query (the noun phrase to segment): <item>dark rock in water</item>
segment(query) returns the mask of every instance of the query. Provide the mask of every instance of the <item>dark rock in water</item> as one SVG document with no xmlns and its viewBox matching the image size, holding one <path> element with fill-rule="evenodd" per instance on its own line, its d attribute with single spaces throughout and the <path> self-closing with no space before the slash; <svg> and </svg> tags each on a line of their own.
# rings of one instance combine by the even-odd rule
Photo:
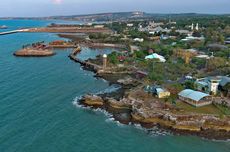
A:
<svg viewBox="0 0 230 152">
<path fill-rule="evenodd" d="M 129 124 L 131 119 L 130 114 L 126 113 L 121 113 L 119 114 L 114 114 L 114 119 L 118 121 L 123 124 Z"/>
</svg>

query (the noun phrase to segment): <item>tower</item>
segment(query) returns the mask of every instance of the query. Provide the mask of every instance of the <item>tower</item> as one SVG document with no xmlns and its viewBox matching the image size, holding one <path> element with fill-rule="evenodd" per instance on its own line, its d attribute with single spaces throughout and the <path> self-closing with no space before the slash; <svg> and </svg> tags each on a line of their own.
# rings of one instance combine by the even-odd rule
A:
<svg viewBox="0 0 230 152">
<path fill-rule="evenodd" d="M 103 56 L 103 70 L 105 70 L 107 66 L 107 55 L 105 53 Z"/>
<path fill-rule="evenodd" d="M 194 29 L 194 24 L 192 23 L 191 28 L 192 32 Z"/>
<path fill-rule="evenodd" d="M 199 24 L 197 23 L 195 28 L 198 32 L 199 28 Z"/>
</svg>

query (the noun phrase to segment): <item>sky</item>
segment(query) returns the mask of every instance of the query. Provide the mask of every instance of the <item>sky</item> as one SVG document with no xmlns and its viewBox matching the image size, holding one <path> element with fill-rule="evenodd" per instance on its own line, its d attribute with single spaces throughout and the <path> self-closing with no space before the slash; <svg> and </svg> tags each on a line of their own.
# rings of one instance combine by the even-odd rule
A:
<svg viewBox="0 0 230 152">
<path fill-rule="evenodd" d="M 0 17 L 41 17 L 61 15 L 68 15 L 91 14 L 95 13 L 116 12 L 139 11 L 143 11 L 149 13 L 199 13 L 222 14 L 230 14 L 230 0 L 169 0 L 0 0 Z"/>
</svg>

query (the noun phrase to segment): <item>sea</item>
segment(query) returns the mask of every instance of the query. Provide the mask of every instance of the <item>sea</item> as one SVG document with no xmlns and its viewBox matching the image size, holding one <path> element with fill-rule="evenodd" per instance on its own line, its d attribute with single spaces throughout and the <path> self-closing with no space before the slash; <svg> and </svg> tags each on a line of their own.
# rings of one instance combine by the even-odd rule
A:
<svg viewBox="0 0 230 152">
<path fill-rule="evenodd" d="M 37 58 L 14 57 L 13 53 L 18 50 L 24 45 L 40 41 L 48 42 L 62 39 L 53 33 L 17 33 L 15 34 L 0 36 L 0 152 L 230 152 L 230 141 L 219 141 L 209 140 L 194 136 L 189 136 L 173 135 L 171 132 L 155 128 L 148 130 L 142 128 L 138 125 L 122 125 L 112 119 L 111 115 L 101 110 L 93 110 L 82 107 L 77 104 L 77 100 L 83 95 L 87 93 L 92 93 L 107 92 L 116 90 L 120 86 L 112 85 L 102 79 L 94 78 L 94 73 L 83 70 L 79 64 L 72 61 L 67 57 L 72 49 L 64 49 L 54 50 L 57 54 L 51 57 Z M 76 22 L 53 20 L 0 20 L 0 25 L 7 25 L 8 29 L 0 29 L 0 31 L 14 30 L 19 28 L 40 27 L 48 25 L 51 23 L 72 23 L 81 24 Z M 98 54 L 107 54 L 113 51 L 112 49 L 92 49 L 85 47 L 79 55 L 82 59 L 94 58 Z"/>
</svg>

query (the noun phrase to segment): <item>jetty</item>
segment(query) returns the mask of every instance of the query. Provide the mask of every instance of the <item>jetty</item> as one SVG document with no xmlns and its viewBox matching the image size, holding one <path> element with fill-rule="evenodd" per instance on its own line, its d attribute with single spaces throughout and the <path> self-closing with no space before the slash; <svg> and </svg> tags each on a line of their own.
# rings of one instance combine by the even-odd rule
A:
<svg viewBox="0 0 230 152">
<path fill-rule="evenodd" d="M 29 30 L 27 29 L 22 29 L 18 30 L 14 30 L 10 31 L 0 32 L 0 35 L 7 35 L 21 32 L 27 32 Z"/>
<path fill-rule="evenodd" d="M 69 56 L 70 59 L 76 62 L 81 64 L 83 66 L 90 69 L 95 72 L 96 72 L 101 69 L 103 68 L 100 66 L 87 61 L 82 60 L 78 58 L 77 59 L 77 54 L 81 52 L 81 48 L 79 45 L 77 48 L 73 50 L 71 54 Z"/>
</svg>

